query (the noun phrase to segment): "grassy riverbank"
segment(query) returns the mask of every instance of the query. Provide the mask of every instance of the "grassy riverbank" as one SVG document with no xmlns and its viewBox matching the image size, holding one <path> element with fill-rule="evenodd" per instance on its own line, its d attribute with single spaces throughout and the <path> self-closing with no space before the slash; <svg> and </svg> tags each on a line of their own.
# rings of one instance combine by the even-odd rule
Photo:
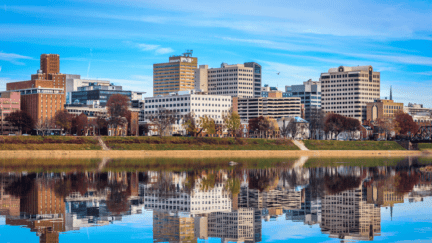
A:
<svg viewBox="0 0 432 243">
<path fill-rule="evenodd" d="M 68 137 L 58 136 L 0 136 L 0 150 L 102 150 L 96 138 L 94 137 L 74 137 L 66 136 Z"/>
<path fill-rule="evenodd" d="M 421 150 L 432 150 L 432 143 L 419 143 L 418 145 L 418 149 Z"/>
<path fill-rule="evenodd" d="M 348 141 L 326 140 L 305 140 L 304 143 L 306 147 L 310 150 L 406 150 L 397 143 L 393 141 Z"/>
<path fill-rule="evenodd" d="M 155 137 L 104 137 L 102 138 L 108 147 L 113 150 L 298 150 L 300 149 L 289 140 L 275 140 L 259 139 L 211 138 L 206 138 L 200 137 L 196 138 L 192 137 L 161 137 L 163 138 Z"/>
<path fill-rule="evenodd" d="M 51 158 L 47 159 L 33 158 L 25 158 L 27 159 L 19 158 L 13 158 L 15 159 L 8 158 L 0 159 L 0 173 L 11 172 L 51 172 L 58 173 L 62 172 L 85 171 L 96 171 L 102 159 L 61 159 Z"/>
</svg>

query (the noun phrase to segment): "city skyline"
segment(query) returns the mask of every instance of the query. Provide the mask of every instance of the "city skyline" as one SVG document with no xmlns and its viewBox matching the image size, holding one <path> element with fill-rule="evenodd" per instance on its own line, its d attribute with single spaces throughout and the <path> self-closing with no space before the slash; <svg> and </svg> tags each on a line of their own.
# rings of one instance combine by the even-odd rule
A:
<svg viewBox="0 0 432 243">
<path fill-rule="evenodd" d="M 60 55 L 62 73 L 79 74 L 84 78 L 109 80 L 130 90 L 147 91 L 146 97 L 152 96 L 152 64 L 165 62 L 170 55 L 179 55 L 187 49 L 193 49 L 195 57 L 199 59 L 198 65 L 209 65 L 212 69 L 224 62 L 231 64 L 250 62 L 258 62 L 263 69 L 262 85 L 278 86 L 281 91 L 285 85 L 295 85 L 311 79 L 318 80 L 320 74 L 333 67 L 343 66 L 372 65 L 376 71 L 381 72 L 381 98 L 388 97 L 390 86 L 393 85 L 393 99 L 398 102 L 409 103 L 422 103 L 427 107 L 432 107 L 429 82 L 432 78 L 432 52 L 429 47 L 432 40 L 432 31 L 430 15 L 432 8 L 431 3 L 421 2 L 411 3 L 401 1 L 390 4 L 376 2 L 328 4 L 319 2 L 306 2 L 295 7 L 289 7 L 274 1 L 263 3 L 257 2 L 212 4 L 190 1 L 179 3 L 172 1 L 147 2 L 127 1 L 115 3 L 71 1 L 47 5 L 32 1 L 22 1 L 19 6 L 7 1 L 0 10 L 9 24 L 1 24 L 0 28 L 5 34 L 0 42 L 0 90 L 4 90 L 7 82 L 27 80 L 30 74 L 35 74 L 39 66 L 39 55 L 43 53 L 55 53 Z M 313 4 L 314 10 L 308 9 Z"/>
</svg>

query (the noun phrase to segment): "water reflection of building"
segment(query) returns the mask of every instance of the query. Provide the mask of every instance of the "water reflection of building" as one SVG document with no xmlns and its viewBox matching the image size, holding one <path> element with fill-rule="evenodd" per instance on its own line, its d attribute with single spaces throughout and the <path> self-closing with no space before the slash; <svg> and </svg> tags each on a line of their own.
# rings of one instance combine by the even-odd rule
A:
<svg viewBox="0 0 432 243">
<path fill-rule="evenodd" d="M 215 237 L 220 238 L 224 242 L 261 242 L 261 227 L 262 229 L 261 220 L 261 211 L 251 208 L 239 208 L 238 210 L 234 210 L 231 212 L 217 212 L 209 214 L 208 219 L 208 237 Z"/>
<path fill-rule="evenodd" d="M 165 186 L 173 186 L 171 190 L 167 191 L 166 188 L 160 188 L 156 186 L 156 181 L 151 187 L 143 187 L 143 191 L 145 206 L 146 209 L 160 209 L 175 212 L 179 211 L 191 213 L 193 215 L 224 211 L 228 212 L 231 211 L 232 205 L 232 200 L 231 196 L 225 188 L 224 183 L 217 183 L 208 188 L 203 188 L 203 181 L 197 178 L 194 188 L 188 191 L 180 185 L 179 181 L 185 181 L 183 175 L 176 175 L 171 182 Z"/>
<path fill-rule="evenodd" d="M 190 217 L 190 215 L 179 213 L 172 213 L 162 210 L 153 210 L 153 242 L 196 242 L 197 240 L 195 236 L 194 225 L 194 218 Z"/>
<path fill-rule="evenodd" d="M 312 225 L 321 223 L 321 198 L 313 196 L 313 192 L 311 191 L 310 187 L 302 188 L 301 195 L 301 199 L 302 197 L 300 209 L 294 209 L 286 210 L 285 212 L 287 220 L 291 220 L 295 222 L 304 222 L 304 224 Z"/>
<path fill-rule="evenodd" d="M 40 242 L 59 242 L 59 232 L 65 232 L 65 204 L 63 198 L 55 193 L 55 179 L 37 178 L 31 186 L 30 190 L 20 199 L 20 207 L 21 215 L 18 217 L 6 217 L 6 224 L 13 225 L 19 225 L 28 227 L 40 237 Z"/>
<path fill-rule="evenodd" d="M 395 204 L 404 202 L 404 195 L 396 192 L 395 189 L 391 188 L 387 188 L 386 186 L 379 186 L 375 184 L 374 184 L 367 187 L 367 202 L 373 204 L 384 207 L 389 207 L 387 206 L 393 207 L 394 205 Z"/>
<path fill-rule="evenodd" d="M 380 235 L 381 230 L 380 219 L 380 208 L 372 204 L 366 202 L 366 193 L 365 188 L 360 187 L 356 189 L 352 189 L 337 193 L 333 195 L 327 195 L 322 198 L 322 215 L 321 228 L 322 232 L 328 234 L 333 238 L 363 240 L 373 240 L 375 236 Z"/>
<path fill-rule="evenodd" d="M 83 183 L 80 181 L 79 185 L 86 185 L 85 193 L 74 191 L 69 192 L 69 186 L 77 181 L 76 177 L 73 179 L 63 175 L 50 173 L 51 174 L 40 174 L 28 176 L 20 176 L 16 178 L 9 177 L 4 180 L 1 189 L 1 199 L 17 198 L 4 193 L 6 185 L 10 186 L 11 183 L 6 180 L 15 181 L 17 187 L 18 193 L 22 194 L 18 200 L 19 209 L 18 214 L 11 210 L 6 218 L 6 224 L 26 227 L 39 236 L 41 242 L 59 242 L 59 233 L 71 230 L 77 230 L 82 227 L 97 226 L 105 225 L 113 221 L 118 221 L 122 219 L 122 215 L 136 213 L 140 213 L 143 204 L 141 199 L 138 195 L 138 173 L 109 173 L 106 175 L 107 183 L 102 189 L 95 189 L 97 187 L 89 185 L 93 182 L 95 174 L 84 173 L 80 174 L 79 180 L 84 180 L 90 184 Z M 109 196 L 113 193 L 113 189 L 127 192 L 125 197 L 120 199 L 126 202 L 127 208 L 124 212 L 111 212 L 106 204 L 110 200 Z M 117 183 L 120 187 L 109 186 Z"/>
<path fill-rule="evenodd" d="M 10 185 L 14 178 L 8 177 L 10 176 L 0 175 L 0 215 L 13 216 L 19 216 L 20 214 L 20 201 L 19 197 L 14 196 L 7 193 L 6 193 L 5 189 Z"/>
</svg>

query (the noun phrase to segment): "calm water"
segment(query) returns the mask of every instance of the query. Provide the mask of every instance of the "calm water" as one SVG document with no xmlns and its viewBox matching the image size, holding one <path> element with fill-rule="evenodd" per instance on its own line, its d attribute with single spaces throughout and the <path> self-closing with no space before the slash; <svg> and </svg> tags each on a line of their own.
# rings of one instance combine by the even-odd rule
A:
<svg viewBox="0 0 432 243">
<path fill-rule="evenodd" d="M 370 167 L 357 166 L 361 161 L 313 159 L 301 158 L 263 165 L 257 162 L 252 164 L 240 162 L 236 164 L 220 161 L 214 166 L 205 166 L 201 163 L 193 166 L 179 162 L 172 168 L 161 167 L 162 162 L 139 167 L 139 161 L 127 162 L 115 160 L 93 161 L 91 167 L 64 168 L 64 172 L 44 167 L 38 168 L 30 166 L 38 163 L 22 162 L 32 170 L 25 171 L 22 166 L 8 166 L 7 160 L 3 161 L 3 168 L 0 174 L 0 242 L 252 242 L 336 242 L 369 241 L 392 242 L 401 241 L 432 242 L 432 167 L 423 159 L 370 159 L 363 162 Z M 101 161 L 105 167 L 101 169 Z M 119 163 L 123 167 L 116 168 Z"/>
</svg>

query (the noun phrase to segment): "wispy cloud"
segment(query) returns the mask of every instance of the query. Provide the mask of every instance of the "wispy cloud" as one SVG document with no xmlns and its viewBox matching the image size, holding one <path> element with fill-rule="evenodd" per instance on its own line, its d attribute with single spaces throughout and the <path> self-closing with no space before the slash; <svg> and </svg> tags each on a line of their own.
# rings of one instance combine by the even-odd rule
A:
<svg viewBox="0 0 432 243">
<path fill-rule="evenodd" d="M 426 72 L 422 72 L 416 73 L 420 75 L 432 76 L 432 71 L 427 71 Z M 1 66 L 0 69 L 1 71 Z"/>
<path fill-rule="evenodd" d="M 26 64 L 19 60 L 33 60 L 33 58 L 31 57 L 21 55 L 12 53 L 8 53 L 0 52 L 0 60 L 6 61 L 16 65 L 24 65 Z"/>
<path fill-rule="evenodd" d="M 174 52 L 175 51 L 171 48 L 167 47 L 163 47 L 159 45 L 150 44 L 142 43 L 136 43 L 128 41 L 125 42 L 125 43 L 136 47 L 142 51 L 151 51 L 158 55 L 161 54 L 166 54 Z"/>
</svg>

